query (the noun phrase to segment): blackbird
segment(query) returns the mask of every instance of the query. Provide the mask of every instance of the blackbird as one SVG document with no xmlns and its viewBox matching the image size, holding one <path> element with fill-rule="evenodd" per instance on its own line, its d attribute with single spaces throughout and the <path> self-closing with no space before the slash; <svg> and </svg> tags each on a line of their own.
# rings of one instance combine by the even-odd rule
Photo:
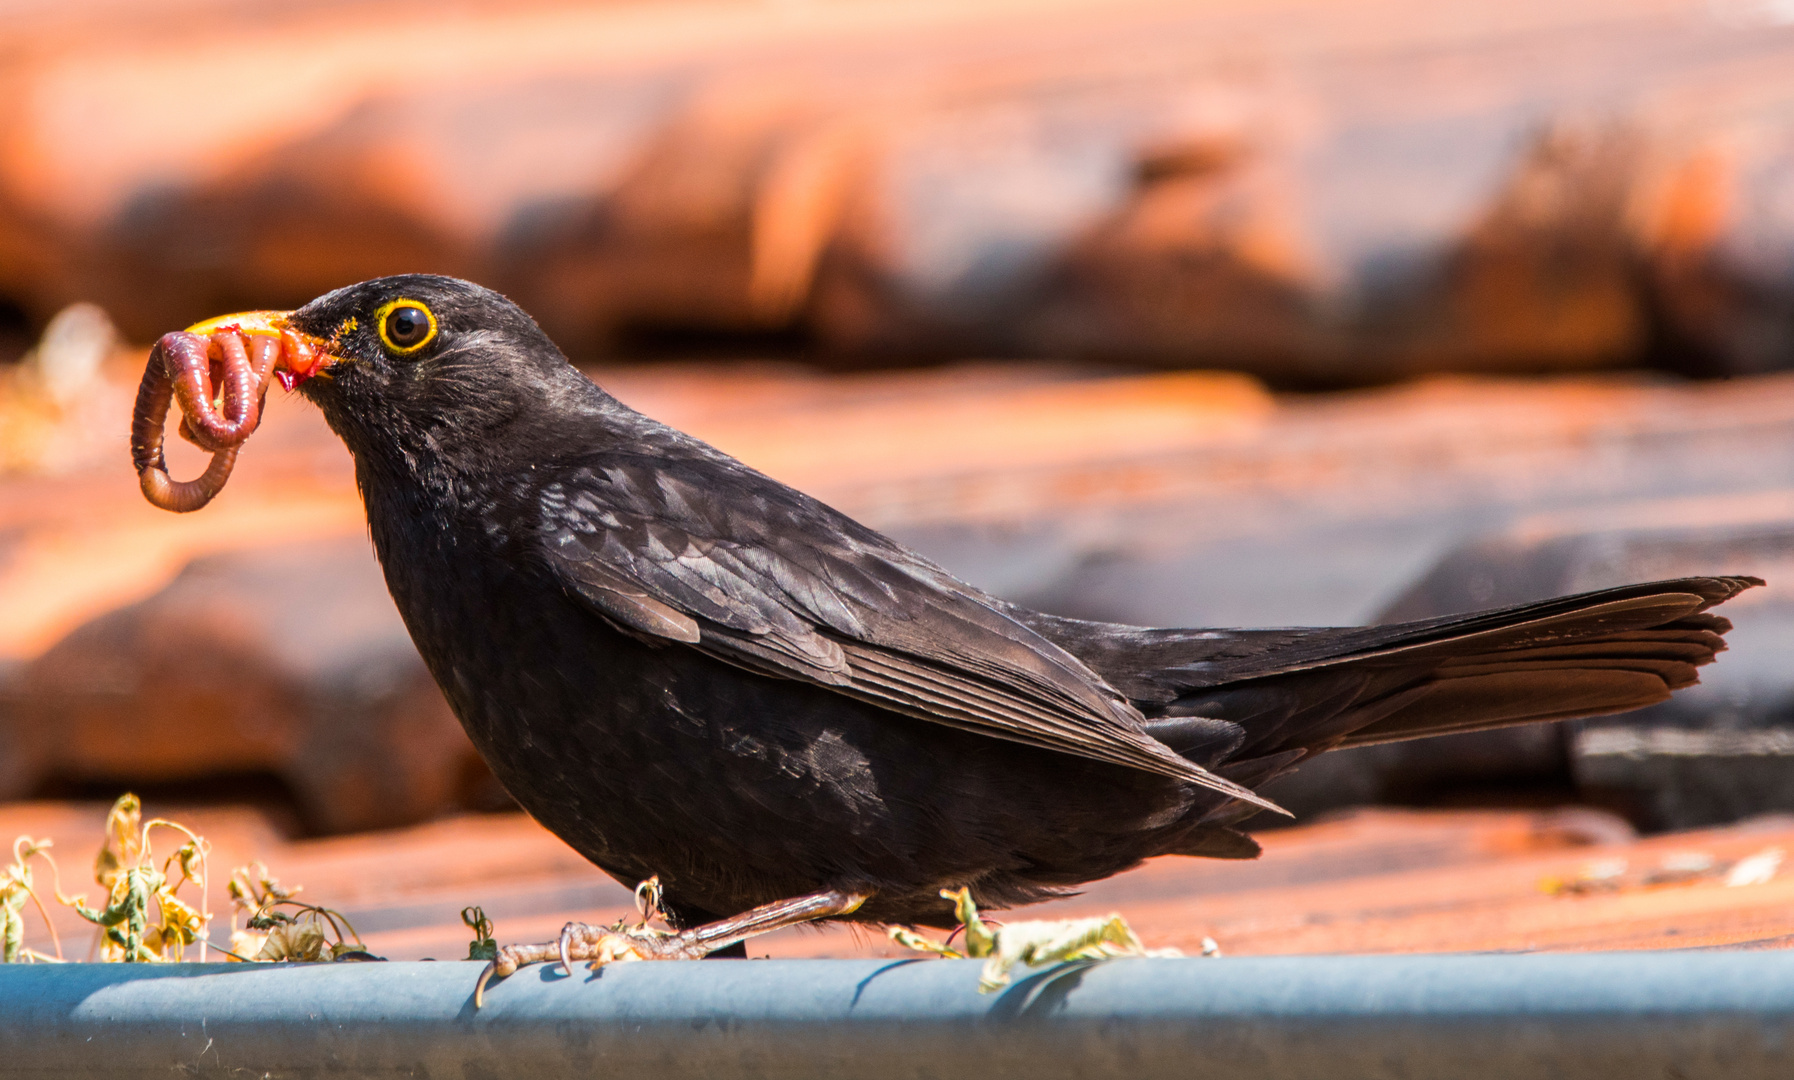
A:
<svg viewBox="0 0 1794 1080">
<path fill-rule="evenodd" d="M 857 521 L 621 404 L 575 369 L 528 315 L 498 293 L 455 278 L 409 274 L 350 285 L 295 310 L 228 316 L 194 328 L 283 338 L 276 371 L 317 406 L 351 452 L 375 547 L 392 595 L 418 649 L 479 752 L 524 810 L 625 885 L 658 876 L 667 921 L 685 931 L 637 954 L 701 955 L 771 926 L 820 917 L 947 927 L 956 920 L 941 890 L 967 886 L 980 907 L 1003 908 L 1054 897 L 1162 854 L 1250 859 L 1261 850 L 1240 824 L 1273 805 L 1251 790 L 1327 749 L 1629 710 L 1666 699 L 1723 649 L 1729 621 L 1707 611 L 1760 580 L 1725 575 L 1641 584 L 1478 613 L 1387 626 L 1251 630 L 1151 629 L 1061 618 L 994 598 Z M 599 931 L 572 927 L 558 947 L 601 958 L 630 950 Z M 546 957 L 543 947 L 506 953 L 509 964 Z"/>
</svg>

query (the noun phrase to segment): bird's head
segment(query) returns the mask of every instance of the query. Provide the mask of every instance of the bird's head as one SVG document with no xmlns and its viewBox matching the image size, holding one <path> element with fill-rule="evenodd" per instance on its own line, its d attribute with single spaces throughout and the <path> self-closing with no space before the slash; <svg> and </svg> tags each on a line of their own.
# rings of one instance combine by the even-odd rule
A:
<svg viewBox="0 0 1794 1080">
<path fill-rule="evenodd" d="M 257 427 L 265 381 L 273 377 L 315 402 L 354 455 L 364 491 L 382 486 L 384 478 L 420 480 L 433 491 L 477 471 L 493 473 L 552 454 L 583 421 L 600 437 L 646 421 L 604 394 L 572 366 L 529 316 L 500 294 L 463 280 L 433 275 L 403 275 L 367 281 L 326 294 L 294 311 L 255 311 L 222 316 L 164 336 L 151 352 L 132 417 L 132 458 L 147 499 L 162 508 L 184 513 L 205 506 L 227 481 L 239 448 Z M 173 401 L 182 411 L 181 434 L 214 455 L 205 473 L 195 481 L 173 481 L 164 459 L 164 424 Z"/>
<path fill-rule="evenodd" d="M 590 386 L 526 313 L 497 292 L 456 278 L 416 274 L 369 280 L 328 293 L 293 311 L 244 313 L 220 317 L 190 328 L 191 334 L 233 329 L 247 335 L 273 335 L 282 341 L 272 374 L 316 403 L 359 459 L 370 455 L 430 453 L 453 455 L 459 445 L 493 447 L 492 431 Z"/>
</svg>

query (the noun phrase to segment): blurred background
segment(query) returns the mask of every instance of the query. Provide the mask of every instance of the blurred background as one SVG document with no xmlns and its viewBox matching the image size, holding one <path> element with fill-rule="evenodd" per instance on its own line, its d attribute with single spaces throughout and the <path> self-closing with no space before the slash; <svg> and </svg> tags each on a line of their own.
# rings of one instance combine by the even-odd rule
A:
<svg viewBox="0 0 1794 1080">
<path fill-rule="evenodd" d="M 373 563 L 346 453 L 309 406 L 277 393 L 228 490 L 202 514 L 175 517 L 145 504 L 128 464 L 127 415 L 150 341 L 229 310 L 292 307 L 337 286 L 396 271 L 454 273 L 507 292 L 613 394 L 894 535 L 989 591 L 1051 612 L 1149 625 L 1341 625 L 1421 617 L 1710 570 L 1758 574 L 1771 583 L 1728 605 L 1732 648 L 1692 692 L 1628 716 L 1335 753 L 1270 792 L 1312 820 L 1337 867 L 1407 867 L 1413 855 L 1633 843 L 1634 834 L 1761 827 L 1794 808 L 1794 10 L 1789 0 L 626 0 L 579 4 L 538 0 L 0 0 L 0 829 L 87 836 L 120 789 L 203 822 L 221 850 L 286 860 L 357 908 L 392 956 L 456 948 L 453 896 L 484 897 L 504 936 L 628 897 L 518 815 L 473 753 L 414 653 Z"/>
</svg>

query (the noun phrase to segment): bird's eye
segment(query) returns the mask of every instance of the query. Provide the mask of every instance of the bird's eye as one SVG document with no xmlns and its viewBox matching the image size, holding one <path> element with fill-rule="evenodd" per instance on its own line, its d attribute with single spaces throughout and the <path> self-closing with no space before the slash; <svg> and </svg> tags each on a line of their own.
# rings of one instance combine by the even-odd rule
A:
<svg viewBox="0 0 1794 1080">
<path fill-rule="evenodd" d="M 413 353 L 425 345 L 436 335 L 437 325 L 434 315 L 427 306 L 412 300 L 396 300 L 383 307 L 378 323 L 379 332 L 384 344 L 393 351 L 400 354 Z"/>
</svg>

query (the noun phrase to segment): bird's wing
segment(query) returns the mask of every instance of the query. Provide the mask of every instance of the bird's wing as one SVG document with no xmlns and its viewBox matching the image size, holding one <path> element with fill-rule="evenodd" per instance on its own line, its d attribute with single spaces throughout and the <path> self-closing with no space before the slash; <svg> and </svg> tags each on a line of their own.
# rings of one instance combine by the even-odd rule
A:
<svg viewBox="0 0 1794 1080">
<path fill-rule="evenodd" d="M 568 591 L 619 629 L 654 642 L 677 642 L 765 674 L 812 682 L 907 715 L 1025 744 L 1168 775 L 1267 807 L 1271 805 L 1248 790 L 1179 756 L 1141 731 L 1139 713 L 1082 662 L 1029 629 L 941 569 L 822 505 L 725 458 L 651 459 L 613 454 L 563 474 L 538 489 L 539 543 L 546 563 Z"/>
</svg>

